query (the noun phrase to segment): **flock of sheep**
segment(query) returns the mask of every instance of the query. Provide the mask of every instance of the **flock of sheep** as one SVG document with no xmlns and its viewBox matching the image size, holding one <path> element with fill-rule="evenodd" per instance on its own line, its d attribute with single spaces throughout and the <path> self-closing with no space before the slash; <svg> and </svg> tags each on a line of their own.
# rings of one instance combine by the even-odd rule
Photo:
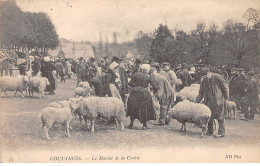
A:
<svg viewBox="0 0 260 166">
<path fill-rule="evenodd" d="M 97 118 L 108 119 L 106 120 L 113 119 L 116 123 L 116 127 L 117 129 L 120 123 L 121 130 L 124 130 L 124 126 L 121 119 L 125 116 L 125 109 L 123 101 L 116 97 L 99 97 L 93 96 L 93 90 L 87 82 L 80 82 L 75 89 L 75 98 L 58 102 L 52 102 L 40 112 L 38 117 L 41 122 L 41 133 L 43 138 L 50 139 L 48 132 L 49 128 L 53 125 L 54 122 L 58 123 L 65 124 L 66 128 L 66 134 L 69 138 L 70 136 L 69 130 L 71 129 L 70 122 L 75 115 L 79 115 L 80 127 L 82 124 L 82 116 L 89 129 L 91 123 L 91 132 L 94 132 L 94 122 Z M 201 137 L 203 137 L 206 133 L 209 120 L 211 116 L 211 112 L 209 108 L 202 103 L 195 103 L 199 90 L 200 84 L 194 84 L 189 87 L 186 87 L 176 94 L 176 105 L 169 110 L 167 117 L 174 119 L 183 124 L 181 130 L 186 131 L 185 122 L 193 123 L 202 129 Z M 8 91 L 16 91 L 15 94 L 19 91 L 22 95 L 25 90 L 29 91 L 29 95 L 33 95 L 34 91 L 39 93 L 39 98 L 44 97 L 44 90 L 49 83 L 47 78 L 38 75 L 34 77 L 23 76 L 11 77 L 5 76 L 0 78 L 1 93 Z M 227 102 L 228 113 L 232 110 L 234 111 L 234 119 L 236 108 L 235 103 L 231 101 Z M 155 109 L 159 109 L 159 107 L 155 106 Z"/>
<path fill-rule="evenodd" d="M 43 77 L 41 77 L 40 72 L 38 76 L 37 74 L 35 77 L 19 75 L 15 77 L 7 76 L 0 77 L 0 94 L 1 96 L 3 91 L 7 97 L 7 91 L 15 91 L 15 94 L 14 94 L 16 97 L 17 92 L 20 92 L 22 96 L 23 98 L 24 96 L 23 91 L 25 91 L 29 93 L 29 96 L 35 97 L 33 95 L 34 92 L 37 92 L 39 98 L 43 98 L 44 96 L 44 91 L 46 88 L 46 86 L 50 84 L 47 78 Z"/>
</svg>

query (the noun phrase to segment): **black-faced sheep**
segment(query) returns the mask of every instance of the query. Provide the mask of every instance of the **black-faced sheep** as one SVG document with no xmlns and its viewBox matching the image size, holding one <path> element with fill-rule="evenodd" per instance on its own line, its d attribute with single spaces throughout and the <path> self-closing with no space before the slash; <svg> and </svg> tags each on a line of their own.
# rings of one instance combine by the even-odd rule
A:
<svg viewBox="0 0 260 166">
<path fill-rule="evenodd" d="M 170 109 L 168 114 L 169 118 L 171 118 L 175 119 L 179 122 L 182 123 L 182 127 L 180 130 L 186 131 L 186 127 L 185 124 L 186 122 L 195 124 L 199 127 L 203 129 L 202 130 L 201 136 L 203 137 L 205 134 L 207 130 L 208 123 L 211 116 L 211 111 L 206 105 L 198 103 L 194 103 L 187 100 L 183 100 L 185 101 L 180 102 L 177 104 L 171 109 Z"/>
<path fill-rule="evenodd" d="M 124 126 L 122 122 L 122 118 L 125 114 L 124 107 L 124 103 L 119 99 L 115 97 L 107 97 L 109 98 L 103 97 L 87 97 L 89 98 L 84 98 L 82 102 L 82 108 L 84 120 L 85 120 L 88 125 L 88 118 L 91 122 L 91 132 L 94 132 L 94 120 L 98 117 L 106 118 L 107 119 L 114 118 L 116 122 L 116 128 L 118 128 L 118 126 L 119 122 L 121 126 L 121 130 L 124 130 Z"/>
<path fill-rule="evenodd" d="M 23 92 L 24 91 L 27 89 L 28 83 L 28 78 L 27 76 L 23 76 L 19 75 L 15 77 L 6 76 L 0 77 L 0 95 L 3 91 L 4 92 L 6 96 L 7 95 L 6 91 L 15 91 L 14 97 L 15 95 L 16 97 L 16 93 L 19 91 L 21 93 L 22 97 L 24 97 Z"/>
<path fill-rule="evenodd" d="M 56 108 L 52 106 L 50 108 L 50 106 L 43 109 L 39 114 L 38 118 L 41 119 L 42 124 L 41 129 L 42 138 L 47 138 L 49 141 L 50 139 L 48 132 L 49 128 L 53 125 L 54 122 L 58 123 L 63 124 L 65 123 L 66 127 L 66 133 L 67 137 L 71 137 L 69 131 L 70 127 L 70 123 L 73 117 L 74 110 L 78 109 L 81 105 L 81 104 L 78 100 L 72 99 L 71 99 L 67 101 L 64 101 L 62 105 L 64 107 L 60 108 Z"/>
</svg>

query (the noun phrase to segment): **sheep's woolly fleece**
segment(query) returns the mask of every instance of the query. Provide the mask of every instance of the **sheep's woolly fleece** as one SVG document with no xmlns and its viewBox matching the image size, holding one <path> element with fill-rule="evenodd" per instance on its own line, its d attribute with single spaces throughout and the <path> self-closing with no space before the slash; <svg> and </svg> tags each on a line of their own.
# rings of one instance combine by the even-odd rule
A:
<svg viewBox="0 0 260 166">
<path fill-rule="evenodd" d="M 80 87 L 76 87 L 74 91 L 75 91 L 75 96 L 77 95 L 80 96 L 84 96 L 82 97 L 88 96 L 90 92 L 89 89 L 87 89 Z"/>
<path fill-rule="evenodd" d="M 209 108 L 206 105 L 198 103 L 194 103 L 187 100 L 185 100 L 177 104 L 169 111 L 169 116 L 177 120 L 181 123 L 186 122 L 193 123 L 197 124 L 201 122 L 206 123 L 207 121 L 211 116 L 211 112 Z"/>
<path fill-rule="evenodd" d="M 0 87 L 2 91 L 13 91 L 17 90 L 21 91 L 25 88 L 24 85 L 25 87 L 24 81 L 29 81 L 25 78 L 27 77 L 21 76 L 20 75 L 16 77 L 12 77 L 6 76 L 0 77 Z"/>
<path fill-rule="evenodd" d="M 88 116 L 89 117 L 97 117 L 98 115 L 98 114 L 104 117 L 123 117 L 125 113 L 124 109 L 124 105 L 122 101 L 122 100 L 119 99 L 114 97 L 107 97 L 109 98 L 103 97 L 89 97 L 83 99 L 83 107 L 84 112 L 83 114 Z"/>
<path fill-rule="evenodd" d="M 37 87 L 40 93 L 41 92 L 45 90 L 47 85 L 49 85 L 49 82 L 47 78 L 43 77 L 32 77 L 30 80 L 30 86 L 33 87 Z"/>
<path fill-rule="evenodd" d="M 78 87 L 81 87 L 87 89 L 91 89 L 91 88 L 88 82 L 80 82 L 78 85 Z"/>
<path fill-rule="evenodd" d="M 181 90 L 176 96 L 177 96 L 188 99 L 190 101 L 195 102 L 196 100 L 197 95 L 198 97 L 200 85 L 198 84 L 193 84 L 189 87 L 186 87 Z"/>
</svg>

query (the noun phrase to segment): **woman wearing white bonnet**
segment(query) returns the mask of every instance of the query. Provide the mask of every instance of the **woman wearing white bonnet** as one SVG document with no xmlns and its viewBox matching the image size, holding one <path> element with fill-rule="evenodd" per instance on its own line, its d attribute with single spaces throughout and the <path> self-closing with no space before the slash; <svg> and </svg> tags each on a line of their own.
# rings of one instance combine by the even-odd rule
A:
<svg viewBox="0 0 260 166">
<path fill-rule="evenodd" d="M 47 62 L 48 62 L 50 61 L 50 57 L 46 56 L 45 58 L 44 56 L 44 61 Z"/>
<path fill-rule="evenodd" d="M 141 70 L 142 71 L 148 73 L 150 70 L 150 65 L 148 64 L 142 64 L 140 68 Z"/>
<path fill-rule="evenodd" d="M 50 95 L 54 95 L 55 94 L 54 90 L 56 89 L 55 80 L 53 73 L 54 70 L 56 70 L 56 68 L 51 62 L 49 57 L 47 55 L 45 58 L 44 56 L 44 61 L 42 62 L 41 67 L 42 77 L 46 77 L 50 83 L 50 85 L 47 85 L 46 90 L 47 91 L 48 91 Z"/>
<path fill-rule="evenodd" d="M 150 69 L 150 65 L 149 64 L 145 64 L 141 65 L 141 71 L 136 72 L 132 77 L 128 85 L 132 87 L 132 90 L 129 96 L 127 104 L 127 117 L 130 116 L 130 124 L 128 128 L 132 129 L 134 124 L 134 120 L 137 119 L 143 124 L 143 129 L 148 129 L 147 122 L 147 121 L 152 120 L 156 120 L 156 115 L 155 111 L 153 107 L 153 101 L 150 93 L 148 90 L 148 85 L 151 84 L 155 93 L 157 92 L 158 88 L 158 87 L 153 77 L 151 77 L 148 73 Z"/>
</svg>

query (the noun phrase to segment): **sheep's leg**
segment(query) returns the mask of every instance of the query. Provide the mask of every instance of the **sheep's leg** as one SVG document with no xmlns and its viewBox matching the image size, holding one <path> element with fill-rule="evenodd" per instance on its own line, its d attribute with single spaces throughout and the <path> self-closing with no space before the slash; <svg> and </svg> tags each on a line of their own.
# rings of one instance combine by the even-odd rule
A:
<svg viewBox="0 0 260 166">
<path fill-rule="evenodd" d="M 69 132 L 70 126 L 70 121 L 68 122 L 67 120 L 66 125 L 66 133 L 67 137 L 71 137 Z"/>
<path fill-rule="evenodd" d="M 207 125 L 206 127 L 203 123 L 202 128 L 201 138 L 203 138 L 206 133 L 207 129 Z"/>
<path fill-rule="evenodd" d="M 19 92 L 21 93 L 21 97 L 24 98 L 23 91 Z"/>
<path fill-rule="evenodd" d="M 236 114 L 237 108 L 235 106 L 233 110 L 234 118 L 235 120 L 236 118 Z"/>
<path fill-rule="evenodd" d="M 116 125 L 116 129 L 118 129 L 118 125 L 119 126 L 117 118 L 115 118 Z"/>
<path fill-rule="evenodd" d="M 79 127 L 83 126 L 82 125 L 82 115 L 78 114 L 80 123 L 79 122 Z"/>
<path fill-rule="evenodd" d="M 43 140 L 45 137 L 44 130 L 45 124 L 42 124 L 41 131 L 40 130 Z"/>
<path fill-rule="evenodd" d="M 17 93 L 17 89 L 16 92 L 15 91 L 14 95 L 15 97 Z"/>
<path fill-rule="evenodd" d="M 86 122 L 88 130 L 90 127 L 90 123 L 91 125 L 90 119 L 87 119 L 87 122 Z"/>
<path fill-rule="evenodd" d="M 121 125 L 121 131 L 125 130 L 124 129 L 124 126 L 122 122 L 122 118 L 119 122 Z"/>
<path fill-rule="evenodd" d="M 91 119 L 91 132 L 94 133 L 94 119 Z"/>
<path fill-rule="evenodd" d="M 49 128 L 46 124 L 43 128 L 46 138 L 46 139 L 50 140 L 50 139 L 48 131 Z"/>
<path fill-rule="evenodd" d="M 4 92 L 6 96 L 8 96 L 5 90 Z"/>
<path fill-rule="evenodd" d="M 186 132 L 186 126 L 184 122 L 183 124 L 184 128 L 184 132 Z"/>
<path fill-rule="evenodd" d="M 182 131 L 184 126 L 183 127 L 183 122 L 180 130 L 181 131 Z"/>
<path fill-rule="evenodd" d="M 46 97 L 44 95 L 44 91 L 40 92 L 42 93 L 42 98 Z"/>
<path fill-rule="evenodd" d="M 71 122 L 70 121 L 70 125 L 69 126 L 70 130 L 73 130 Z"/>
</svg>

